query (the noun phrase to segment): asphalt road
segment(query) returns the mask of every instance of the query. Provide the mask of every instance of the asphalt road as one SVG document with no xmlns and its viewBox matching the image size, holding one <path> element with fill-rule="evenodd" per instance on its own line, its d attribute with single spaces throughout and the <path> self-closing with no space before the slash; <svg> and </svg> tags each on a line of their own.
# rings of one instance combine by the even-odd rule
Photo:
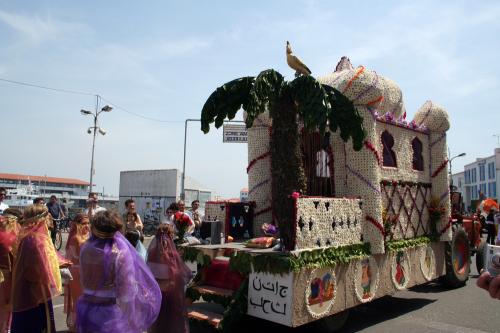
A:
<svg viewBox="0 0 500 333">
<path fill-rule="evenodd" d="M 445 289 L 439 284 L 433 282 L 399 292 L 393 296 L 381 298 L 370 303 L 351 309 L 348 322 L 340 332 L 369 332 L 373 333 L 402 332 L 406 333 L 423 332 L 433 333 L 442 332 L 478 333 L 485 332 L 500 332 L 500 301 L 496 301 L 490 298 L 487 293 L 476 286 L 477 274 L 473 258 L 471 278 L 465 287 L 452 290 Z M 306 325 L 295 330 L 249 317 L 238 331 L 252 332 L 295 333 L 315 332 L 316 328 L 312 325 Z M 67 327 L 63 310 L 63 295 L 54 299 L 54 307 L 57 332 L 66 332 Z M 150 239 L 146 239 L 145 245 L 149 244 Z"/>
</svg>

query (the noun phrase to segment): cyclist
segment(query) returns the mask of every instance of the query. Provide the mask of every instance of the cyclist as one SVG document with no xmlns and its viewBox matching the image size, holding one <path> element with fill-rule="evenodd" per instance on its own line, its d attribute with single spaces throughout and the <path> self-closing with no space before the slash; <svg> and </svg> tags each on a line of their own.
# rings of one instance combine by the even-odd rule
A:
<svg viewBox="0 0 500 333">
<path fill-rule="evenodd" d="M 56 196 L 52 195 L 49 200 L 49 201 L 46 205 L 50 214 L 54 220 L 53 226 L 50 230 L 51 238 L 53 243 L 55 244 L 55 240 L 58 229 L 58 221 L 64 218 L 65 218 L 64 211 Z"/>
</svg>

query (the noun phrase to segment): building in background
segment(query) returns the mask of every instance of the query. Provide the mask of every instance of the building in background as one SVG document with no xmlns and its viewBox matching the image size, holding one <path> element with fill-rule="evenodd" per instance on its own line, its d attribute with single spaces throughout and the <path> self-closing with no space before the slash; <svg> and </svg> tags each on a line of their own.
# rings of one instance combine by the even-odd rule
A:
<svg viewBox="0 0 500 333">
<path fill-rule="evenodd" d="M 89 183 L 78 179 L 53 177 L 5 173 L 0 173 L 0 187 L 3 187 L 7 189 L 13 189 L 31 187 L 32 190 L 41 194 L 46 193 L 56 194 L 81 195 L 87 195 L 88 191 Z"/>
<path fill-rule="evenodd" d="M 500 165 L 500 148 L 495 148 L 494 155 L 483 158 L 477 158 L 475 162 L 465 165 L 463 174 L 463 189 L 462 193 L 464 198 L 464 202 L 466 209 L 474 210 L 478 202 L 484 197 L 492 198 L 499 201 L 498 192 L 497 190 L 499 187 L 498 166 Z M 452 178 L 454 182 L 455 184 L 455 178 Z"/>
<path fill-rule="evenodd" d="M 138 213 L 144 221 L 161 221 L 166 208 L 173 202 L 178 201 L 181 197 L 182 172 L 177 169 L 165 169 L 161 170 L 147 170 L 125 171 L 120 171 L 120 184 L 119 191 L 120 211 L 125 212 L 124 204 L 127 199 L 134 199 Z M 212 192 L 191 178 L 186 176 L 185 183 L 185 199 L 186 207 L 190 206 L 192 201 L 196 200 L 200 200 L 200 209 L 204 210 L 205 202 L 211 200 Z"/>
<path fill-rule="evenodd" d="M 50 196 L 55 195 L 74 213 L 81 211 L 86 208 L 89 188 L 89 182 L 71 178 L 67 178 L 4 173 L 0 173 L 0 187 L 7 188 L 7 194 L 6 203 L 10 206 L 22 209 L 32 203 L 34 198 L 43 197 L 47 203 Z M 101 193 L 98 193 L 99 201 L 99 205 L 111 209 L 117 209 L 118 198 L 111 196 L 105 196 Z"/>
</svg>

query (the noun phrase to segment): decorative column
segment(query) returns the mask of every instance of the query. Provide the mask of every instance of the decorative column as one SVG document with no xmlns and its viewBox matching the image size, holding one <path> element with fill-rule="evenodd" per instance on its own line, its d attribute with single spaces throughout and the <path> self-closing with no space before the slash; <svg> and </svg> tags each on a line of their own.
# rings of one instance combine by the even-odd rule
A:
<svg viewBox="0 0 500 333">
<path fill-rule="evenodd" d="M 448 159 L 447 152 L 446 133 L 450 126 L 449 118 L 447 113 L 444 108 L 435 104 L 431 101 L 426 101 L 422 107 L 417 112 L 414 119 L 418 125 L 427 127 L 429 131 L 429 156 L 430 154 L 429 169 L 430 177 L 432 185 L 432 198 L 439 200 L 440 207 L 444 208 L 444 213 L 441 219 L 437 225 L 437 231 L 441 234 L 440 241 L 450 241 L 452 236 L 451 225 L 449 221 L 449 217 L 451 213 L 451 207 L 449 189 L 449 181 L 447 171 Z"/>
</svg>

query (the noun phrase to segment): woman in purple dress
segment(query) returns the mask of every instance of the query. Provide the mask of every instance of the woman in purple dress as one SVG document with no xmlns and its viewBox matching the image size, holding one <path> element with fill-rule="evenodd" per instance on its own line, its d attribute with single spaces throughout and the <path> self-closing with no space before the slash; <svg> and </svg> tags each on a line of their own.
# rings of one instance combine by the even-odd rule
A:
<svg viewBox="0 0 500 333">
<path fill-rule="evenodd" d="M 123 227 L 123 223 L 117 213 L 106 211 L 97 213 L 92 219 L 91 237 L 83 246 L 80 253 L 80 277 L 83 289 L 83 294 L 79 299 L 77 305 L 77 330 L 82 333 L 89 332 L 95 333 L 106 332 L 139 333 L 146 330 L 155 320 L 159 313 L 161 302 L 161 293 L 157 283 L 144 262 L 138 255 L 136 251 L 123 236 L 120 232 Z"/>
</svg>

